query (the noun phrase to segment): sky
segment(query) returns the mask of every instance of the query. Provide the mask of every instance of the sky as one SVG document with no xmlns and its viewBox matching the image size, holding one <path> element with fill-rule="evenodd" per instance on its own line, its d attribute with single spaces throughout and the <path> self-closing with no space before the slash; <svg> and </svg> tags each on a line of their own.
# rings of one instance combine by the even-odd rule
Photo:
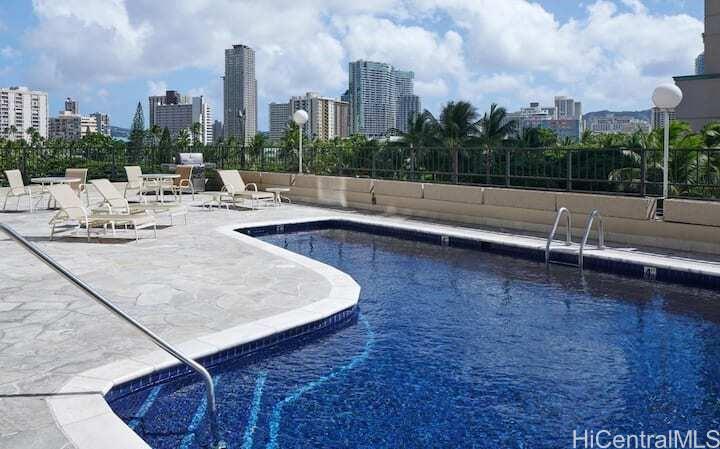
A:
<svg viewBox="0 0 720 449">
<path fill-rule="evenodd" d="M 224 49 L 242 43 L 255 48 L 259 129 L 268 130 L 268 104 L 310 91 L 337 98 L 348 88 L 348 62 L 359 59 L 387 62 L 400 69 L 415 71 L 415 89 L 425 108 L 437 114 L 445 102 L 457 100 L 471 101 L 481 112 L 494 102 L 514 111 L 532 101 L 551 104 L 555 95 L 567 95 L 583 102 L 583 110 L 637 110 L 649 108 L 652 91 L 659 84 L 672 81 L 672 76 L 692 74 L 695 58 L 702 50 L 703 0 L 366 0 L 359 2 L 344 0 L 175 0 L 171 2 L 152 0 L 1 0 L 0 5 L 0 86 L 25 86 L 49 92 L 51 116 L 62 108 L 65 96 L 79 99 L 81 113 L 108 112 L 113 125 L 127 127 L 140 100 L 147 118 L 147 97 L 171 89 L 194 95 L 206 95 L 217 119 L 221 95 Z"/>
</svg>

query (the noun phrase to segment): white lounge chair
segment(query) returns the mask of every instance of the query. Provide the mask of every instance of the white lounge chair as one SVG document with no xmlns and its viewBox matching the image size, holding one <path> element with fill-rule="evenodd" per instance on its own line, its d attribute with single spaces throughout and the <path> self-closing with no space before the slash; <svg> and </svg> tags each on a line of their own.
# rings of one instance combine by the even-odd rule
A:
<svg viewBox="0 0 720 449">
<path fill-rule="evenodd" d="M 260 191 L 255 183 L 250 183 L 246 184 L 243 180 L 238 170 L 217 170 L 218 173 L 224 185 L 223 190 L 234 204 L 239 200 L 251 200 L 251 208 L 255 209 L 258 202 L 263 201 L 270 201 L 274 202 L 275 196 L 273 193 Z"/>
<path fill-rule="evenodd" d="M 103 198 L 102 208 L 108 213 L 113 214 L 139 214 L 149 212 L 155 214 L 166 214 L 170 216 L 171 226 L 175 216 L 184 215 L 186 225 L 188 221 L 188 209 L 181 205 L 155 202 L 137 203 L 129 203 L 127 199 L 123 197 L 113 184 L 107 179 L 91 180 L 91 183 Z"/>
<path fill-rule="evenodd" d="M 68 185 L 61 184 L 48 187 L 50 193 L 57 203 L 60 209 L 50 220 L 51 229 L 50 240 L 54 238 L 56 225 L 74 223 L 76 233 L 82 226 L 86 228 L 88 241 L 90 241 L 91 227 L 101 227 L 106 233 L 108 224 L 114 231 L 117 225 L 132 225 L 135 233 L 135 239 L 139 240 L 138 230 L 153 227 L 155 238 L 157 238 L 156 225 L 156 218 L 151 214 L 146 213 L 138 214 L 108 214 L 91 211 L 84 207 L 81 200 Z"/>
<path fill-rule="evenodd" d="M 72 178 L 77 178 L 81 181 L 69 183 L 70 186 L 74 191 L 80 198 L 84 192 L 85 193 L 86 199 L 86 204 L 89 205 L 89 194 L 87 190 L 87 181 L 88 169 L 68 168 L 65 172 L 65 177 Z"/>
<path fill-rule="evenodd" d="M 157 200 L 161 186 L 158 182 L 144 180 L 142 176 L 142 169 L 138 166 L 124 166 L 127 178 L 127 182 L 125 186 L 124 195 L 126 199 L 130 190 L 137 190 L 140 197 L 145 201 L 147 200 L 145 193 L 153 193 Z M 161 187 L 170 189 L 172 185 L 163 185 Z"/>
<path fill-rule="evenodd" d="M 17 201 L 16 210 L 19 210 L 20 202 L 21 197 L 27 196 L 29 200 L 29 208 L 32 213 L 34 209 L 33 194 L 30 186 L 25 186 L 22 177 L 20 170 L 5 170 L 4 172 L 9 184 L 9 186 L 3 205 L 3 210 L 5 210 L 7 205 L 8 199 L 11 197 L 16 197 Z"/>
</svg>

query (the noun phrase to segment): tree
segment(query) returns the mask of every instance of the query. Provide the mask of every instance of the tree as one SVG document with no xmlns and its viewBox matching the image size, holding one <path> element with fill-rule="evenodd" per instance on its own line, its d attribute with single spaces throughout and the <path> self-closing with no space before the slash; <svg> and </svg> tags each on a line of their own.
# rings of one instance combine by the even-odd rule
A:
<svg viewBox="0 0 720 449">
<path fill-rule="evenodd" d="M 433 117 L 430 119 L 436 135 L 450 154 L 452 162 L 453 182 L 458 182 L 459 178 L 459 158 L 462 147 L 472 140 L 475 136 L 477 132 L 477 111 L 470 103 L 463 101 L 454 102 L 450 101 L 443 109 L 438 120 Z"/>
<path fill-rule="evenodd" d="M 189 132 L 185 127 L 178 132 L 177 140 L 176 138 L 176 143 L 177 147 L 183 150 L 187 150 L 190 144 L 190 134 Z"/>
<path fill-rule="evenodd" d="M 497 145 L 505 139 L 515 133 L 517 129 L 517 120 L 507 120 L 507 112 L 505 108 L 492 103 L 489 112 L 485 112 L 483 116 L 477 124 L 478 132 L 478 136 L 485 147 L 490 148 Z"/>
<path fill-rule="evenodd" d="M 531 148 L 546 148 L 556 146 L 558 141 L 558 138 L 556 134 L 553 130 L 546 128 L 533 127 L 525 129 L 523 132 L 522 138 L 520 142 L 522 147 Z"/>
<path fill-rule="evenodd" d="M 409 169 L 414 179 L 417 168 L 417 163 L 418 153 L 424 148 L 431 144 L 435 140 L 435 136 L 433 132 L 433 121 L 431 113 L 426 110 L 422 114 L 418 114 L 409 118 L 407 132 L 401 134 L 402 140 L 402 144 L 407 146 L 410 151 Z"/>
<path fill-rule="evenodd" d="M 145 138 L 145 133 L 144 116 L 141 102 L 138 102 L 129 137 L 128 150 L 130 161 L 128 162 L 136 162 L 140 160 L 144 150 Z"/>
<path fill-rule="evenodd" d="M 173 148 L 171 135 L 169 129 L 166 127 L 162 129 L 160 137 L 158 141 L 158 151 L 160 155 L 161 160 L 168 162 L 172 161 L 173 158 L 172 153 Z"/>
<path fill-rule="evenodd" d="M 703 139 L 704 146 L 707 148 L 716 148 L 720 147 L 720 122 L 712 122 L 705 125 L 702 129 L 700 133 Z"/>
<path fill-rule="evenodd" d="M 195 147 L 199 147 L 202 143 L 202 127 L 201 123 L 197 122 L 194 122 L 191 127 L 190 132 L 191 130 L 193 146 Z"/>
</svg>

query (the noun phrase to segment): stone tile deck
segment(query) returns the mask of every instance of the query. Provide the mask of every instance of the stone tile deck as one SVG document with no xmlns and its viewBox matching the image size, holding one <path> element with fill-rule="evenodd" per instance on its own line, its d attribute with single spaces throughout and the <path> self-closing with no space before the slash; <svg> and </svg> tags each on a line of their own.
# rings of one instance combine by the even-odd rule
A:
<svg viewBox="0 0 720 449">
<path fill-rule="evenodd" d="M 158 229 L 158 240 L 152 239 L 152 231 L 140 231 L 141 241 L 134 242 L 130 233 L 119 232 L 120 238 L 87 241 L 79 237 L 69 237 L 50 242 L 47 222 L 54 212 L 42 210 L 34 213 L 0 213 L 0 222 L 8 224 L 37 244 L 52 257 L 111 299 L 120 307 L 172 343 L 178 343 L 295 309 L 325 298 L 331 287 L 327 280 L 311 270 L 223 235 L 216 228 L 271 218 L 296 217 L 302 213 L 323 214 L 323 210 L 296 206 L 257 210 L 208 211 L 190 205 L 189 222 L 186 226 L 180 217 L 175 226 Z M 0 233 L 0 449 L 72 447 L 57 427 L 44 399 L 56 394 L 74 375 L 95 367 L 158 350 L 146 338 L 107 311 Z M 169 218 L 161 217 L 159 222 L 167 223 Z"/>
<path fill-rule="evenodd" d="M 377 222 L 478 236 L 489 240 L 532 247 L 544 247 L 543 237 L 514 237 L 507 234 L 419 222 L 407 219 L 297 205 L 257 210 L 215 210 L 209 213 L 195 205 L 190 207 L 189 223 L 160 228 L 157 241 L 151 238 L 152 231 L 141 231 L 141 240 L 135 243 L 130 234 L 121 234 L 123 238 L 86 241 L 78 236 L 50 242 L 47 222 L 53 212 L 42 210 L 35 213 L 0 213 L 0 222 L 7 223 L 36 243 L 58 261 L 113 300 L 120 307 L 172 343 L 176 344 L 314 304 L 328 295 L 332 287 L 324 276 L 276 253 L 266 251 L 227 236 L 220 228 L 268 222 L 339 216 Z M 59 428 L 48 404 L 49 399 L 61 404 L 63 395 L 74 392 L 65 384 L 79 373 L 129 357 L 143 361 L 156 349 L 147 339 L 81 293 L 14 243 L 0 235 L 0 449 L 34 448 L 43 449 L 70 448 L 74 446 Z M 610 256 L 624 258 L 631 257 L 650 260 L 655 257 L 634 251 L 611 251 Z M 695 256 L 686 261 L 684 254 L 671 263 L 698 264 Z M 720 272 L 720 264 L 700 263 L 702 269 Z"/>
</svg>

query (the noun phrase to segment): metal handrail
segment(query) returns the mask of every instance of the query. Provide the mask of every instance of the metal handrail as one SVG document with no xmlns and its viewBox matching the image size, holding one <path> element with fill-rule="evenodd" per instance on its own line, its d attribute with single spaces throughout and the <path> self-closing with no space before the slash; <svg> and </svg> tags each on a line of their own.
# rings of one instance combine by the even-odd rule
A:
<svg viewBox="0 0 720 449">
<path fill-rule="evenodd" d="M 549 264 L 550 256 L 550 249 L 552 241 L 553 241 L 559 225 L 559 223 L 563 215 L 566 215 L 567 219 L 566 239 L 565 246 L 571 246 L 572 244 L 571 236 L 572 222 L 570 211 L 566 207 L 561 207 L 558 211 L 556 217 L 553 227 L 548 237 L 546 245 L 545 254 L 545 259 L 546 265 Z"/>
<path fill-rule="evenodd" d="M 584 257 L 583 254 L 584 248 L 587 243 L 594 219 L 598 218 L 598 249 L 601 250 L 605 248 L 604 243 L 604 226 L 603 217 L 597 209 L 593 209 L 588 218 L 583 237 L 580 245 L 578 257 L 578 265 L 580 270 L 583 270 Z"/>
<path fill-rule="evenodd" d="M 220 440 L 217 419 L 217 406 L 213 381 L 211 375 L 204 367 L 175 348 L 130 316 L 121 310 L 101 294 L 59 264 L 35 245 L 23 237 L 10 227 L 5 224 L 0 223 L 0 231 L 2 231 L 28 251 L 100 304 L 147 336 L 158 346 L 202 376 L 206 385 L 208 406 L 210 413 L 210 427 L 214 448 L 220 449 L 226 447 L 225 443 Z"/>
</svg>

